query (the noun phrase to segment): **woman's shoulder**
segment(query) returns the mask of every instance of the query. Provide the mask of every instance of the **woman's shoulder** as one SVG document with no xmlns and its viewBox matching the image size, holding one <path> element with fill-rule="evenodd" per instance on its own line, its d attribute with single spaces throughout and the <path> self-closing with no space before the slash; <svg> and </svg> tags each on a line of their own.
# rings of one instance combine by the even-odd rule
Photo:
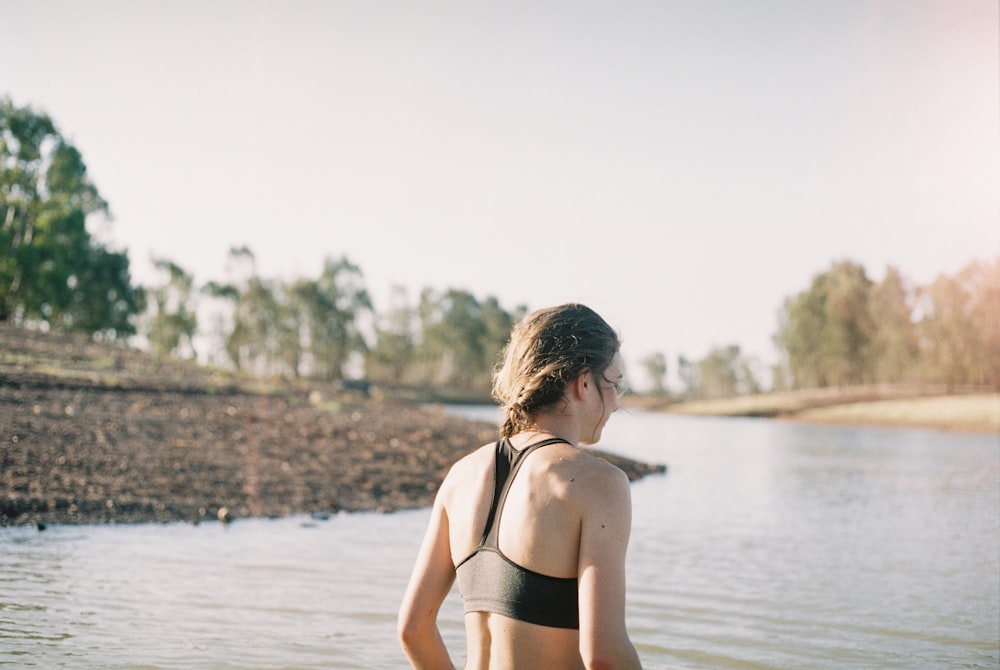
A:
<svg viewBox="0 0 1000 670">
<path fill-rule="evenodd" d="M 628 478 L 622 470 L 599 456 L 578 448 L 573 448 L 562 456 L 561 462 L 553 464 L 550 471 L 555 477 L 555 481 L 560 482 L 559 489 L 584 513 L 595 505 L 599 505 L 610 497 L 615 499 L 620 498 L 628 487 Z"/>
<path fill-rule="evenodd" d="M 622 470 L 599 456 L 577 447 L 566 445 L 565 448 L 556 447 L 546 454 L 544 465 L 539 463 L 540 470 L 569 484 L 576 484 L 569 488 L 585 495 L 610 487 L 615 488 L 628 485 L 628 478 Z"/>
<path fill-rule="evenodd" d="M 484 477 L 492 463 L 496 443 L 489 443 L 475 449 L 452 464 L 442 484 L 442 490 L 457 486 L 463 487 L 471 481 L 475 479 Z"/>
<path fill-rule="evenodd" d="M 495 452 L 497 444 L 495 441 L 478 447 L 461 458 L 453 464 L 452 469 L 479 468 L 485 464 L 492 463 L 493 456 Z"/>
<path fill-rule="evenodd" d="M 615 479 L 619 477 L 627 478 L 624 471 L 590 449 L 567 445 L 566 449 L 559 454 L 559 458 L 567 461 L 575 467 L 594 477 Z"/>
</svg>

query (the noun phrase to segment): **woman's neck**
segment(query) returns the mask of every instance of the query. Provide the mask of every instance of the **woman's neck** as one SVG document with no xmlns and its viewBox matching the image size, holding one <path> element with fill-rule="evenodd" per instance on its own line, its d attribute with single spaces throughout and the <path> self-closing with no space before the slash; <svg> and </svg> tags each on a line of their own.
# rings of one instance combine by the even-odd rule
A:
<svg viewBox="0 0 1000 670">
<path fill-rule="evenodd" d="M 579 431 L 575 421 L 570 416 L 563 416 L 546 413 L 534 417 L 524 430 L 512 437 L 512 442 L 517 449 L 533 442 L 550 437 L 559 438 L 577 447 L 579 440 Z"/>
</svg>

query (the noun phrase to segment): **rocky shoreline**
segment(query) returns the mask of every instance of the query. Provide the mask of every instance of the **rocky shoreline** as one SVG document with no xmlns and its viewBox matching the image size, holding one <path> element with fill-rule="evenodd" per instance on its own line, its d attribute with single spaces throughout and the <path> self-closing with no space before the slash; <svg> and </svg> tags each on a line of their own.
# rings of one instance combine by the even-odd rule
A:
<svg viewBox="0 0 1000 670">
<path fill-rule="evenodd" d="M 5 364 L 0 371 L 0 525 L 25 525 L 199 521 L 221 518 L 264 517 L 363 511 L 387 512 L 430 505 L 438 485 L 452 463 L 475 447 L 495 439 L 496 426 L 466 420 L 406 403 L 368 399 L 355 395 L 325 396 L 318 402 L 307 390 L 270 392 L 190 384 L 150 383 L 151 379 L 115 377 L 113 383 L 98 375 L 50 375 Z M 624 470 L 632 480 L 665 468 L 601 454 Z"/>
</svg>

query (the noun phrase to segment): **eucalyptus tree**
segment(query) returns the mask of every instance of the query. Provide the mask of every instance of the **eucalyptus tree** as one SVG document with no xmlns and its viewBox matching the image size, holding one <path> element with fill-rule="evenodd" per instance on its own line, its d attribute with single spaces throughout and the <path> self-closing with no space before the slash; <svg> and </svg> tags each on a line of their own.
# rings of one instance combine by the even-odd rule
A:
<svg viewBox="0 0 1000 670">
<path fill-rule="evenodd" d="M 265 375 L 280 375 L 293 374 L 296 361 L 295 353 L 287 349 L 289 316 L 286 305 L 283 301 L 282 285 L 277 281 L 255 276 L 250 278 L 240 292 L 235 308 L 233 330 L 227 343 L 227 349 L 238 368 Z"/>
<path fill-rule="evenodd" d="M 971 263 L 969 273 L 974 277 L 975 285 L 974 296 L 970 307 L 977 330 L 980 334 L 977 340 L 977 358 L 980 362 L 978 375 L 979 383 L 987 385 L 995 391 L 1000 391 L 1000 256 L 991 261 Z"/>
<path fill-rule="evenodd" d="M 437 363 L 433 381 L 438 384 L 466 388 L 474 387 L 477 381 L 481 383 L 486 355 L 484 348 L 486 330 L 478 300 L 466 290 L 449 289 L 442 294 L 425 291 L 422 296 L 423 335 L 425 351 Z"/>
<path fill-rule="evenodd" d="M 698 397 L 701 393 L 701 383 L 699 375 L 699 367 L 696 362 L 684 355 L 680 354 L 677 361 L 678 376 L 685 389 L 684 394 L 689 397 Z"/>
<path fill-rule="evenodd" d="M 656 395 L 663 395 L 667 394 L 666 378 L 668 370 L 667 357 L 661 352 L 654 352 L 644 357 L 641 362 L 649 378 L 652 385 L 652 393 Z"/>
<path fill-rule="evenodd" d="M 830 371 L 831 381 L 838 385 L 850 385 L 873 381 L 870 372 L 871 368 L 870 343 L 875 329 L 869 307 L 869 297 L 873 283 L 867 276 L 864 267 L 851 261 L 841 261 L 833 265 L 827 274 L 829 278 L 824 328 L 822 338 L 827 367 Z"/>
<path fill-rule="evenodd" d="M 7 98 L 0 98 L 0 273 L 0 322 L 43 322 L 53 326 L 114 339 L 123 339 L 135 333 L 133 319 L 145 306 L 142 289 L 132 284 L 127 254 L 113 251 L 92 237 L 86 227 L 90 216 L 110 218 L 109 207 L 91 180 L 80 152 L 62 136 L 49 116 L 27 107 L 17 107 Z"/>
<path fill-rule="evenodd" d="M 373 305 L 360 268 L 344 256 L 338 259 L 326 258 L 322 272 L 317 280 L 301 279 L 292 285 L 293 309 L 299 314 L 302 331 L 299 335 L 305 340 L 304 347 L 310 357 L 309 376 L 320 379 L 337 380 L 346 377 L 346 368 L 353 355 L 364 358 L 368 348 L 362 329 L 363 320 L 373 318 Z"/>
<path fill-rule="evenodd" d="M 818 275 L 813 280 L 810 289 L 785 299 L 778 316 L 778 330 L 774 337 L 774 343 L 783 355 L 787 366 L 792 388 L 822 387 L 827 385 L 827 376 L 821 339 L 822 337 L 825 309 L 826 279 L 825 275 Z"/>
<path fill-rule="evenodd" d="M 416 347 L 416 311 L 409 303 L 405 286 L 392 286 L 389 306 L 385 312 L 377 315 L 375 326 L 375 340 L 365 358 L 365 371 L 368 378 L 378 383 L 401 385 L 409 381 L 408 375 L 411 371 Z"/>
<path fill-rule="evenodd" d="M 280 283 L 260 277 L 257 271 L 255 255 L 247 246 L 231 247 L 227 259 L 228 280 L 224 282 L 210 282 L 203 288 L 204 292 L 226 305 L 227 314 L 219 319 L 224 330 L 221 334 L 224 349 L 231 364 L 238 369 L 260 374 L 280 374 L 289 372 L 288 354 L 281 349 L 288 320 Z"/>
<path fill-rule="evenodd" d="M 519 305 L 509 312 L 502 307 L 496 297 L 489 296 L 480 302 L 480 314 L 484 326 L 482 351 L 484 356 L 483 367 L 484 372 L 489 373 L 500 363 L 500 355 L 509 338 L 514 325 L 522 319 L 527 313 L 528 309 L 526 305 Z"/>
<path fill-rule="evenodd" d="M 713 347 L 708 354 L 697 363 L 698 395 L 707 398 L 718 398 L 757 393 L 761 391 L 761 386 L 756 374 L 757 361 L 744 355 L 737 344 L 720 347 Z"/>
<path fill-rule="evenodd" d="M 815 276 L 807 290 L 786 299 L 779 317 L 779 328 L 774 342 L 785 355 L 794 388 L 855 384 L 870 380 L 870 344 L 874 328 L 868 300 L 872 285 L 863 267 L 851 261 L 833 263 L 829 270 Z"/>
<path fill-rule="evenodd" d="M 488 390 L 490 383 L 490 375 L 514 323 L 527 309 L 522 306 L 509 313 L 500 305 L 497 299 L 491 296 L 481 301 L 468 291 L 451 288 L 442 293 L 431 289 L 423 289 L 417 311 L 421 330 L 414 361 L 423 369 L 422 380 L 427 383 L 470 391 L 481 392 Z"/>
<path fill-rule="evenodd" d="M 920 344 L 914 317 L 915 299 L 914 291 L 896 267 L 889 266 L 883 279 L 871 288 L 868 307 L 872 330 L 869 357 L 872 366 L 873 380 L 882 383 L 896 383 L 917 380 Z"/>
<path fill-rule="evenodd" d="M 995 259 L 992 263 L 972 262 L 953 276 L 942 275 L 920 290 L 920 309 L 922 316 L 918 326 L 924 351 L 924 371 L 929 380 L 944 383 L 951 389 L 964 384 L 1000 388 L 1000 317 L 1000 259 Z"/>
<path fill-rule="evenodd" d="M 147 336 L 152 352 L 162 355 L 174 355 L 185 345 L 190 358 L 196 358 L 194 339 L 198 325 L 193 276 L 176 263 L 167 259 L 154 257 L 152 261 L 155 268 L 166 275 L 163 284 L 146 289 L 150 300 L 151 315 L 148 320 L 148 329 Z"/>
</svg>

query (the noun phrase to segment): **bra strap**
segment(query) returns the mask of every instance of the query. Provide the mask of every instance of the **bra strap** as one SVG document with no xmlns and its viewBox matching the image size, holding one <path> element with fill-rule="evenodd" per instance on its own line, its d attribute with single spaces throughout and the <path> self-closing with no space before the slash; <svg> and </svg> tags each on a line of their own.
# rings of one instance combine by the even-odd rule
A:
<svg viewBox="0 0 1000 670">
<path fill-rule="evenodd" d="M 496 473 L 493 497 L 485 529 L 479 547 L 486 546 L 496 547 L 499 523 L 499 518 L 511 486 L 515 477 L 526 457 L 536 449 L 553 444 L 559 443 L 572 444 L 563 438 L 548 438 L 529 445 L 520 450 L 514 449 L 507 437 L 497 443 L 495 460 L 496 466 Z"/>
</svg>

